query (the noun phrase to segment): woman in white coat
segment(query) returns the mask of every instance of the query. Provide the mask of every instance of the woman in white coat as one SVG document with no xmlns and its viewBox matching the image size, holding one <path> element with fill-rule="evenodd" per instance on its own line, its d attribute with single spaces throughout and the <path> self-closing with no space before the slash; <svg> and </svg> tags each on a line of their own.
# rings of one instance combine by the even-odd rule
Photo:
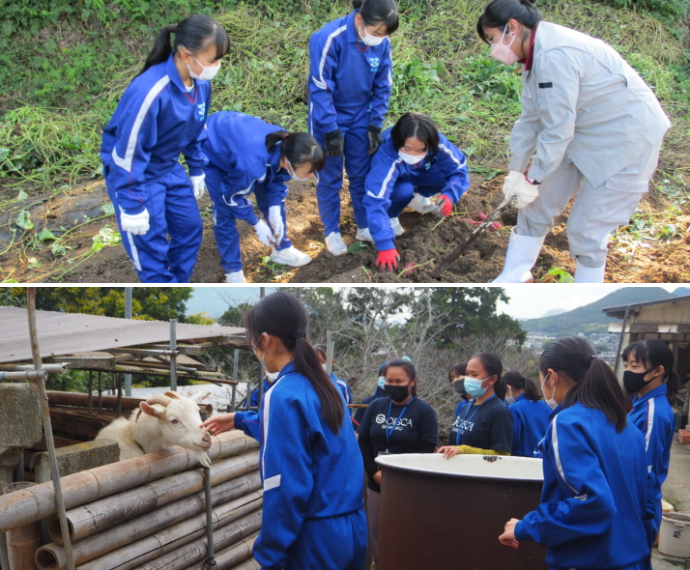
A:
<svg viewBox="0 0 690 570">
<path fill-rule="evenodd" d="M 518 220 L 511 234 L 503 272 L 493 281 L 500 283 L 532 281 L 531 269 L 536 261 L 545 237 L 552 228 L 555 217 L 563 212 L 572 196 L 576 196 L 567 224 L 570 254 L 577 260 L 574 282 L 603 282 L 609 234 L 619 226 L 628 222 L 643 195 L 656 168 L 663 136 L 670 127 L 670 122 L 652 91 L 630 65 L 611 47 L 602 41 L 568 28 L 542 20 L 542 13 L 528 0 L 492 0 L 479 19 L 477 29 L 480 38 L 491 46 L 491 54 L 505 64 L 523 63 L 522 112 L 511 133 L 509 170 L 503 189 L 505 196 L 517 196 Z"/>
</svg>

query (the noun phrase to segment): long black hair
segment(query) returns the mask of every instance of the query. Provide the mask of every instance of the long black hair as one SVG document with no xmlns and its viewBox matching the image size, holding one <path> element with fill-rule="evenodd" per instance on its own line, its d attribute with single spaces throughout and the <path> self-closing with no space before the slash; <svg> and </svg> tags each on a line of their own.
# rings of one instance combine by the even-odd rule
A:
<svg viewBox="0 0 690 570">
<path fill-rule="evenodd" d="M 535 384 L 531 379 L 527 378 L 517 371 L 508 371 L 503 376 L 503 380 L 507 385 L 520 390 L 524 390 L 524 394 L 526 398 L 532 401 L 537 401 L 541 399 L 541 395 L 539 393 Z"/>
<path fill-rule="evenodd" d="M 427 152 L 436 155 L 439 148 L 439 132 L 434 122 L 429 116 L 419 113 L 406 113 L 397 121 L 391 132 L 391 139 L 396 152 L 405 145 L 405 141 L 412 136 L 425 144 Z"/>
<path fill-rule="evenodd" d="M 399 25 L 399 20 L 397 6 L 394 0 L 352 0 L 353 9 L 358 10 L 362 18 L 365 25 L 373 26 L 379 24 L 383 24 L 386 29 L 386 35 L 390 35 L 398 29 Z"/>
<path fill-rule="evenodd" d="M 629 355 L 632 354 L 636 361 L 644 363 L 646 368 L 656 368 L 659 366 L 664 366 L 664 381 L 667 385 L 667 396 L 670 402 L 673 402 L 681 384 L 680 376 L 674 369 L 674 359 L 673 352 L 665 342 L 657 339 L 645 339 L 631 343 L 622 352 L 623 361 L 627 361 Z"/>
<path fill-rule="evenodd" d="M 533 6 L 534 1 L 528 0 L 492 0 L 485 8 L 483 13 L 479 18 L 477 25 L 477 32 L 479 36 L 485 43 L 490 44 L 485 34 L 485 28 L 496 28 L 505 29 L 510 19 L 514 19 L 530 30 L 539 22 L 543 20 L 543 16 L 540 10 Z"/>
<path fill-rule="evenodd" d="M 287 350 L 292 353 L 295 369 L 309 380 L 320 400 L 322 417 L 336 435 L 342 427 L 345 415 L 343 400 L 340 393 L 322 367 L 317 354 L 307 339 L 308 329 L 308 318 L 302 303 L 293 295 L 283 292 L 276 292 L 264 298 L 246 313 L 244 322 L 247 340 L 249 344 L 256 346 L 262 334 L 266 333 L 280 339 Z"/>
<path fill-rule="evenodd" d="M 194 54 L 207 49 L 214 44 L 216 48 L 216 60 L 225 56 L 229 50 L 229 38 L 224 28 L 212 18 L 201 14 L 195 14 L 186 18 L 180 23 L 166 26 L 160 31 L 155 44 L 148 56 L 140 75 L 152 66 L 166 61 L 172 51 L 177 51 L 179 46 L 183 46 Z M 174 43 L 171 43 L 171 36 L 174 32 L 175 36 Z"/>
<path fill-rule="evenodd" d="M 556 373 L 564 372 L 576 383 L 567 393 L 563 406 L 567 408 L 579 402 L 587 407 L 601 410 L 609 421 L 615 425 L 619 433 L 627 424 L 626 401 L 621 387 L 614 373 L 605 361 L 596 357 L 596 352 L 588 342 L 580 337 L 564 337 L 556 340 L 547 345 L 542 354 L 538 365 L 541 373 L 546 375 L 549 369 L 553 369 Z"/>
<path fill-rule="evenodd" d="M 307 132 L 291 132 L 283 130 L 279 130 L 268 134 L 265 139 L 265 144 L 268 151 L 272 152 L 278 144 L 282 142 L 281 152 L 281 156 L 287 158 L 294 169 L 307 163 L 310 164 L 310 174 L 322 170 L 325 165 L 325 156 L 321 147 L 313 136 Z"/>
<path fill-rule="evenodd" d="M 385 376 L 389 368 L 395 367 L 404 369 L 410 381 L 417 380 L 417 375 L 416 370 L 412 362 L 408 360 L 404 359 L 394 359 L 385 363 L 381 374 Z M 417 393 L 417 383 L 416 381 L 412 388 L 411 394 L 416 397 Z"/>
</svg>

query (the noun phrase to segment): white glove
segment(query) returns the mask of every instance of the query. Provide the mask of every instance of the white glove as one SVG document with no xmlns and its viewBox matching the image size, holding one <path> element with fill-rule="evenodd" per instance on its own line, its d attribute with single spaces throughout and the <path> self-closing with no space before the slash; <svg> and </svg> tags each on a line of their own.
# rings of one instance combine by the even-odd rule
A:
<svg viewBox="0 0 690 570">
<path fill-rule="evenodd" d="M 511 170 L 505 179 L 503 189 L 504 196 L 509 199 L 517 195 L 517 203 L 516 207 L 520 209 L 526 206 L 535 200 L 539 194 L 539 189 L 538 185 L 532 184 L 527 180 L 524 174 L 517 171 Z"/>
<path fill-rule="evenodd" d="M 257 223 L 253 226 L 256 232 L 258 238 L 265 246 L 272 247 L 275 243 L 275 239 L 273 234 L 270 228 L 267 223 L 263 219 L 259 219 Z"/>
<path fill-rule="evenodd" d="M 145 235 L 149 229 L 149 214 L 146 209 L 137 214 L 131 215 L 127 214 L 121 207 L 120 209 L 121 213 L 120 220 L 122 231 L 131 233 L 133 235 Z"/>
<path fill-rule="evenodd" d="M 282 206 L 269 206 L 269 222 L 272 229 L 273 230 L 274 240 L 276 244 L 280 242 L 283 238 L 284 230 L 284 226 L 282 216 Z"/>
<path fill-rule="evenodd" d="M 205 174 L 203 173 L 198 176 L 190 176 L 190 181 L 192 182 L 194 194 L 195 198 L 198 200 L 202 197 L 206 188 L 205 181 Z"/>
</svg>

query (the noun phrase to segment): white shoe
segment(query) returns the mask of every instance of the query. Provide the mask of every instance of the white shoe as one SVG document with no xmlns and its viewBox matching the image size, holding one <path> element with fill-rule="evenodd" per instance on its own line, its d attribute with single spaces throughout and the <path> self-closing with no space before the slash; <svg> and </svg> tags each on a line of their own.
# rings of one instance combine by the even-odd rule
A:
<svg viewBox="0 0 690 570">
<path fill-rule="evenodd" d="M 226 283 L 245 283 L 245 279 L 242 270 L 226 274 Z"/>
<path fill-rule="evenodd" d="M 296 267 L 300 267 L 306 265 L 312 261 L 311 257 L 305 253 L 302 252 L 293 246 L 291 246 L 278 251 L 274 248 L 271 255 L 271 260 L 276 263 Z"/>
<path fill-rule="evenodd" d="M 339 256 L 347 253 L 348 249 L 342 238 L 341 234 L 338 232 L 333 232 L 328 235 L 325 238 L 326 247 L 331 254 L 335 256 Z"/>
<path fill-rule="evenodd" d="M 500 275 L 491 282 L 494 283 L 526 283 L 533 282 L 531 270 L 535 264 L 541 249 L 545 237 L 539 237 L 523 236 L 516 233 L 516 227 L 512 227 L 503 270 Z"/>
<path fill-rule="evenodd" d="M 373 238 L 368 228 L 359 228 L 356 233 L 356 240 L 361 241 L 369 242 L 373 244 L 374 242 Z"/>
<path fill-rule="evenodd" d="M 573 283 L 603 283 L 605 274 L 605 263 L 598 267 L 593 268 L 585 266 L 579 261 L 577 261 Z"/>
<path fill-rule="evenodd" d="M 408 206 L 412 208 L 421 214 L 425 214 L 434 212 L 437 208 L 437 205 L 429 198 L 416 193 L 414 193 L 412 199 L 409 203 Z"/>
<path fill-rule="evenodd" d="M 390 218 L 390 225 L 396 237 L 401 236 L 404 232 L 404 230 L 401 225 L 397 216 L 393 218 Z"/>
</svg>

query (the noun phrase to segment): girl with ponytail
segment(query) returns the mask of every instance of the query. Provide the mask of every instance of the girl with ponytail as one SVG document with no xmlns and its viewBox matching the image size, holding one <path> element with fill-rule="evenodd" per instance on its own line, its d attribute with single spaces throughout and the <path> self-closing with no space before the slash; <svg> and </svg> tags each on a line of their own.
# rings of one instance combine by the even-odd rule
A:
<svg viewBox="0 0 690 570">
<path fill-rule="evenodd" d="M 552 341 L 540 356 L 539 371 L 544 397 L 553 409 L 551 423 L 542 444 L 544 480 L 540 506 L 521 520 L 511 518 L 498 540 L 503 544 L 517 548 L 519 540 L 533 540 L 547 548 L 546 563 L 551 568 L 596 568 L 600 570 L 643 570 L 650 567 L 651 543 L 656 535 L 650 479 L 647 474 L 643 436 L 638 429 L 627 424 L 624 395 L 615 375 L 607 363 L 598 358 L 587 341 L 579 337 L 567 337 Z"/>
<path fill-rule="evenodd" d="M 353 430 L 344 424 L 347 409 L 339 390 L 323 369 L 317 354 L 308 340 L 308 318 L 300 301 L 290 294 L 278 292 L 264 298 L 245 315 L 246 340 L 267 372 L 279 372 L 278 377 L 264 396 L 258 416 L 255 412 L 225 414 L 211 418 L 202 424 L 213 435 L 234 427 L 259 438 L 260 445 L 260 468 L 263 485 L 263 508 L 264 524 L 254 547 L 254 556 L 262 568 L 279 568 L 309 570 L 361 570 L 365 563 L 367 548 L 367 528 L 363 505 L 363 463 Z"/>
<path fill-rule="evenodd" d="M 626 391 L 634 396 L 628 418 L 645 436 L 646 458 L 647 466 L 654 479 L 655 521 L 656 527 L 660 525 L 662 513 L 661 500 L 662 496 L 661 487 L 668 474 L 671 447 L 675 428 L 675 417 L 670 403 L 675 397 L 680 386 L 680 377 L 674 369 L 674 358 L 672 350 L 663 341 L 656 339 L 646 339 L 632 343 L 624 349 L 622 356 L 625 366 L 623 380 Z"/>
<path fill-rule="evenodd" d="M 147 283 L 189 282 L 202 240 L 203 225 L 196 201 L 202 196 L 205 188 L 203 169 L 204 160 L 200 143 L 211 101 L 211 80 L 220 69 L 221 59 L 228 53 L 229 41 L 226 32 L 214 19 L 199 14 L 190 16 L 179 23 L 163 28 L 140 73 L 127 88 L 103 134 L 101 156 L 106 187 L 113 203 L 124 246 L 134 264 L 141 281 Z M 179 160 L 181 154 L 185 156 L 189 178 Z"/>
<path fill-rule="evenodd" d="M 215 235 L 227 283 L 244 283 L 239 235 L 235 220 L 241 219 L 253 226 L 260 241 L 271 249 L 271 260 L 276 263 L 297 267 L 309 264 L 311 258 L 293 246 L 287 234 L 285 202 L 288 192 L 286 183 L 289 179 L 304 181 L 317 177 L 317 172 L 322 169 L 325 161 L 322 149 L 312 136 L 305 132 L 289 132 L 255 117 L 231 111 L 220 111 L 210 116 L 207 125 L 207 138 L 203 141 L 202 149 L 208 160 L 205 170 L 207 187 L 213 204 Z M 255 214 L 249 197 L 254 192 L 256 203 L 263 216 L 263 221 Z"/>
</svg>

